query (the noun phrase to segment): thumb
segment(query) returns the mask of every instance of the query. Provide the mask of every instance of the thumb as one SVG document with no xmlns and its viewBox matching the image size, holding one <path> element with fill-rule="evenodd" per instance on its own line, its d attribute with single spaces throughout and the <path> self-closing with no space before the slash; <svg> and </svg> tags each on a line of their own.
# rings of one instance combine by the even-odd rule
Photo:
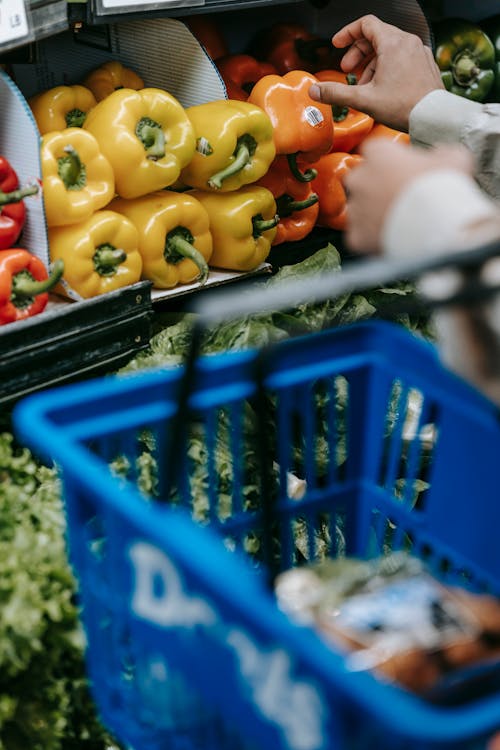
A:
<svg viewBox="0 0 500 750">
<path fill-rule="evenodd" d="M 350 107 L 361 111 L 365 111 L 366 93 L 363 89 L 370 85 L 368 83 L 363 86 L 354 86 L 337 82 L 317 82 L 312 85 L 309 90 L 309 95 L 315 100 L 324 103 Z"/>
</svg>

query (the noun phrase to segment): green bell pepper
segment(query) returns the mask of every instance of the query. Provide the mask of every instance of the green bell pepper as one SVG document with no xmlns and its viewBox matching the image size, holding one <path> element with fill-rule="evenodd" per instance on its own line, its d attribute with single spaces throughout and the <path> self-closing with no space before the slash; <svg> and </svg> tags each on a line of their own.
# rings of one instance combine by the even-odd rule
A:
<svg viewBox="0 0 500 750">
<path fill-rule="evenodd" d="M 447 90 L 453 93 L 478 102 L 484 102 L 487 98 L 495 83 L 495 49 L 488 35 L 475 23 L 463 19 L 456 18 L 443 20 L 435 26 L 435 59 L 440 69 L 443 82 Z"/>
<path fill-rule="evenodd" d="M 495 48 L 496 61 L 495 62 L 495 72 L 496 76 L 494 85 L 490 91 L 489 100 L 495 102 L 500 102 L 500 13 L 489 17 L 481 21 L 481 27 L 491 40 Z"/>
</svg>

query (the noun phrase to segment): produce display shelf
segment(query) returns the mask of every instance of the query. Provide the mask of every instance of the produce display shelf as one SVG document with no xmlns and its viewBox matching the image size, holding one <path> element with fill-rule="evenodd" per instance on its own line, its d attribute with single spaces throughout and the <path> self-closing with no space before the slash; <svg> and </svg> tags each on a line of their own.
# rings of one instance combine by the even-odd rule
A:
<svg viewBox="0 0 500 750">
<path fill-rule="evenodd" d="M 272 271 L 271 263 L 263 262 L 255 269 L 248 272 L 238 272 L 219 269 L 210 269 L 209 276 L 204 286 L 200 286 L 199 282 L 194 282 L 190 284 L 182 284 L 170 289 L 159 289 L 153 288 L 151 292 L 151 297 L 153 305 L 164 302 L 168 302 L 213 288 L 233 283 L 239 283 L 243 281 L 251 280 L 256 277 L 270 274 Z"/>
<path fill-rule="evenodd" d="M 0 406 L 6 406 L 29 393 L 69 381 L 99 374 L 107 370 L 116 369 L 148 345 L 151 333 L 152 307 L 150 282 L 140 282 L 129 287 L 91 299 L 69 303 L 55 297 L 51 299 L 45 311 L 31 318 L 7 324 L 0 328 Z"/>
</svg>

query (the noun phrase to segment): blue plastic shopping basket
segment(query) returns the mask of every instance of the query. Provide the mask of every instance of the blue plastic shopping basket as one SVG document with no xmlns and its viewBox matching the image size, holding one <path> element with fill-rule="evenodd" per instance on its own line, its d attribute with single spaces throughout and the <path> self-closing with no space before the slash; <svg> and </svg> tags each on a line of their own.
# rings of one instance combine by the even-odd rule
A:
<svg viewBox="0 0 500 750">
<path fill-rule="evenodd" d="M 251 748 L 293 750 L 479 748 L 500 724 L 500 687 L 458 705 L 437 705 L 377 679 L 371 673 L 349 671 L 344 658 L 309 628 L 292 623 L 278 608 L 269 583 L 269 565 L 279 571 L 327 555 L 375 556 L 402 547 L 421 557 L 442 580 L 500 594 L 499 497 L 500 424 L 495 406 L 441 364 L 434 348 L 396 324 L 372 321 L 283 342 L 262 353 L 251 351 L 196 358 L 182 425 L 177 418 L 184 368 L 107 378 L 45 392 L 20 402 L 14 415 L 18 435 L 38 453 L 56 461 L 62 472 L 72 562 L 79 579 L 91 685 L 104 723 L 126 744 L 140 750 L 215 750 Z M 293 476 L 303 481 L 301 497 L 290 489 Z M 171 465 L 172 446 L 177 457 L 175 471 Z"/>
</svg>

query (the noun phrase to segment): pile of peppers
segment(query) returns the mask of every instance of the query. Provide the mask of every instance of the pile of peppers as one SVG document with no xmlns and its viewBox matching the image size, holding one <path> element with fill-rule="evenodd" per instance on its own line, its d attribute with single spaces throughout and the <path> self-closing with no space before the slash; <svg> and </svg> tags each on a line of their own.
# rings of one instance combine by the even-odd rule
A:
<svg viewBox="0 0 500 750">
<path fill-rule="evenodd" d="M 26 218 L 24 198 L 38 193 L 38 185 L 19 186 L 18 176 L 11 164 L 4 156 L 0 156 L 0 325 L 26 319 L 43 311 L 48 303 L 48 292 L 55 286 L 62 276 L 63 262 L 54 263 L 50 276 L 42 261 L 28 250 L 15 246 L 21 236 Z"/>
<path fill-rule="evenodd" d="M 185 20 L 215 63 L 226 86 L 229 98 L 184 108 L 169 92 L 148 86 L 137 73 L 112 60 L 89 73 L 80 84 L 56 87 L 31 98 L 30 103 L 42 137 L 41 149 L 45 207 L 52 260 L 65 262 L 65 273 L 57 291 L 75 292 L 84 299 L 147 278 L 158 288 L 172 288 L 178 284 L 205 283 L 211 267 L 239 271 L 252 271 L 267 258 L 272 246 L 304 239 L 316 225 L 344 229 L 346 197 L 342 186 L 343 176 L 363 158 L 355 152 L 366 137 L 409 138 L 380 125 L 364 113 L 319 103 L 309 98 L 309 87 L 318 80 L 343 80 L 346 76 L 337 70 L 330 40 L 320 39 L 298 24 L 277 24 L 263 35 L 266 44 L 233 55 L 212 18 L 200 16 Z"/>
<path fill-rule="evenodd" d="M 500 13 L 477 23 L 460 18 L 446 19 L 436 24 L 434 29 L 436 45 L 435 52 L 435 59 L 441 71 L 441 76 L 446 89 L 458 95 L 477 102 L 500 101 Z"/>
</svg>

